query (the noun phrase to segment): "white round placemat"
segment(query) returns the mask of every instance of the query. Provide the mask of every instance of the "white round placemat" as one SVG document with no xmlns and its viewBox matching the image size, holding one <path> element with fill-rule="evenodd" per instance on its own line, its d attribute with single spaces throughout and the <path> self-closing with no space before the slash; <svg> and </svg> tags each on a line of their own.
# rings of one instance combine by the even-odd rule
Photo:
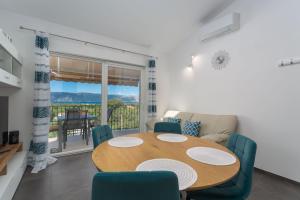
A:
<svg viewBox="0 0 300 200">
<path fill-rule="evenodd" d="M 137 166 L 136 171 L 171 171 L 175 173 L 177 175 L 179 184 L 179 190 L 183 190 L 191 186 L 196 182 L 197 178 L 198 178 L 197 173 L 192 167 L 187 164 L 183 162 L 171 159 L 151 159 L 153 160 L 148 160 L 141 163 Z"/>
<path fill-rule="evenodd" d="M 165 134 L 161 134 L 157 135 L 157 138 L 160 140 L 168 142 L 183 142 L 187 140 L 188 138 L 186 136 L 178 134 L 167 133 Z"/>
<path fill-rule="evenodd" d="M 198 161 L 204 163 L 212 165 L 230 165 L 235 163 L 236 161 L 236 157 L 235 157 L 229 153 L 218 149 L 207 147 L 195 147 L 191 148 L 186 151 L 187 155 L 193 159 Z"/>
<path fill-rule="evenodd" d="M 110 139 L 108 142 L 109 145 L 116 147 L 132 147 L 140 145 L 144 142 L 143 141 L 141 138 L 133 137 L 115 137 L 117 138 Z"/>
</svg>

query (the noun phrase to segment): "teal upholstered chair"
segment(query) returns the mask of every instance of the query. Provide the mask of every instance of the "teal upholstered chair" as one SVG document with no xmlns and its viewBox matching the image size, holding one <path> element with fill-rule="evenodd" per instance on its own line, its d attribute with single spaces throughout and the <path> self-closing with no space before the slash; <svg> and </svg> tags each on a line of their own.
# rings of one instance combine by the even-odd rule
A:
<svg viewBox="0 0 300 200">
<path fill-rule="evenodd" d="M 238 134 L 234 134 L 230 136 L 227 146 L 230 150 L 236 154 L 239 159 L 241 164 L 239 173 L 231 180 L 222 185 L 207 189 L 188 193 L 188 199 L 192 199 L 199 200 L 197 199 L 206 200 L 242 200 L 246 199 L 249 195 L 251 190 L 252 182 L 252 178 L 253 170 L 255 159 L 257 145 L 254 141 L 244 136 Z"/>
<path fill-rule="evenodd" d="M 155 171 L 151 172 L 118 172 L 98 173 L 94 176 L 93 180 L 92 193 L 92 200 L 179 200 L 180 196 L 177 177 L 173 172 L 163 171 Z"/>
<path fill-rule="evenodd" d="M 113 138 L 112 129 L 107 125 L 104 125 L 100 126 L 96 126 L 96 127 L 92 129 L 92 135 L 94 147 L 95 148 L 100 144 L 103 142 L 104 142 L 112 138 Z"/>
<path fill-rule="evenodd" d="M 181 134 L 181 127 L 179 123 L 165 122 L 156 122 L 154 128 L 154 132 L 159 133 L 157 132 L 161 132 L 176 133 Z"/>
</svg>

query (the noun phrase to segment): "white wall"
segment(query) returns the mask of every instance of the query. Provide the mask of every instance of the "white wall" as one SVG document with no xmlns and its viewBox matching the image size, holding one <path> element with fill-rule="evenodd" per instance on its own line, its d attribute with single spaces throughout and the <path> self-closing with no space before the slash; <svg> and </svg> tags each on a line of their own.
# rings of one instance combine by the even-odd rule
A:
<svg viewBox="0 0 300 200">
<path fill-rule="evenodd" d="M 240 132 L 254 139 L 258 145 L 256 163 L 257 167 L 300 182 L 300 158 L 299 154 L 300 128 L 299 124 L 300 116 L 300 65 L 280 68 L 276 65 L 281 58 L 300 57 L 300 17 L 299 12 L 300 0 L 237 0 L 220 15 L 235 11 L 241 13 L 241 29 L 237 32 L 204 43 L 200 43 L 199 33 L 194 33 L 189 40 L 180 45 L 170 54 L 169 61 L 170 89 L 169 108 L 202 113 L 238 114 Z M 225 50 L 229 52 L 231 59 L 228 67 L 220 71 L 214 70 L 211 66 L 211 57 L 219 50 Z M 192 72 L 184 67 L 190 63 L 190 55 L 197 55 L 198 59 Z"/>
<path fill-rule="evenodd" d="M 69 36 L 81 39 L 116 47 L 149 54 L 151 49 L 136 45 L 103 36 L 90 33 L 78 30 L 68 27 L 38 19 L 16 14 L 2 10 L 0 10 L 0 27 L 12 36 L 15 45 L 24 58 L 23 73 L 23 87 L 21 90 L 15 89 L 0 88 L 0 96 L 10 95 L 9 118 L 9 129 L 11 130 L 16 129 L 21 131 L 21 139 L 25 144 L 26 149 L 32 136 L 32 114 L 34 69 L 33 58 L 34 34 L 31 32 L 20 30 L 19 27 L 21 25 L 45 31 Z M 93 46 L 83 44 L 68 40 L 50 37 L 50 50 L 55 51 L 111 60 L 134 64 L 146 66 L 147 64 L 147 58 L 135 55 Z M 159 67 L 158 72 L 159 73 L 164 71 L 165 62 L 164 56 L 159 56 L 160 58 L 158 62 Z M 163 87 L 158 90 L 158 94 L 166 94 L 162 92 Z M 166 105 L 166 102 L 162 102 L 162 107 Z M 156 55 L 155 52 L 150 52 Z"/>
</svg>

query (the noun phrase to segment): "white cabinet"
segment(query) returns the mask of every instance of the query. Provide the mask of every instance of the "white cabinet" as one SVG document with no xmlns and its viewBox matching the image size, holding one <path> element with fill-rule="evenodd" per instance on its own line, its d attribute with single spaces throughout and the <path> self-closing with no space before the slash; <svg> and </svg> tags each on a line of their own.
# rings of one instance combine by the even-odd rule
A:
<svg viewBox="0 0 300 200">
<path fill-rule="evenodd" d="M 22 84 L 21 78 L 22 76 L 22 59 L 21 57 L 13 45 L 10 41 L 2 31 L 0 28 L 0 86 L 2 87 L 6 87 L 8 86 L 21 88 Z"/>
<path fill-rule="evenodd" d="M 5 87 L 5 86 L 9 86 L 21 88 L 22 87 L 21 80 L 21 79 L 14 75 L 2 69 L 0 69 L 0 86 Z"/>
</svg>

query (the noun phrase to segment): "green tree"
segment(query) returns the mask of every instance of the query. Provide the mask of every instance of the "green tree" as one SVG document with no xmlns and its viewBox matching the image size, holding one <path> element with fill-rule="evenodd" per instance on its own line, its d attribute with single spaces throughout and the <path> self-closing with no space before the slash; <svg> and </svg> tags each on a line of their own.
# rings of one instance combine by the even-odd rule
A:
<svg viewBox="0 0 300 200">
<path fill-rule="evenodd" d="M 111 99 L 113 100 L 108 100 L 108 107 L 118 108 L 119 107 L 123 106 L 124 104 L 121 100 L 117 99 Z"/>
</svg>

